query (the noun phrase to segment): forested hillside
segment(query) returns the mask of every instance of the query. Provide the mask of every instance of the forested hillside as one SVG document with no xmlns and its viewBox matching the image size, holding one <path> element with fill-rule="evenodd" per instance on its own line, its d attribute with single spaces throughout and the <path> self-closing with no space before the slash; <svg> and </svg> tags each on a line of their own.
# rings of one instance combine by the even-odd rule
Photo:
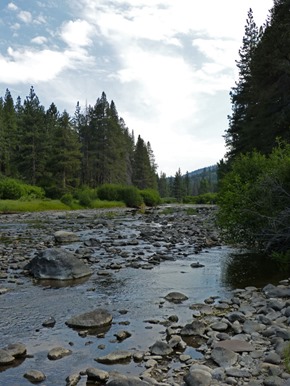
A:
<svg viewBox="0 0 290 386">
<path fill-rule="evenodd" d="M 283 252 L 283 256 L 290 256 L 290 115 L 290 0 L 275 0 L 274 4 L 264 25 L 259 29 L 255 22 L 253 12 L 249 10 L 244 36 L 237 63 L 239 71 L 239 77 L 230 94 L 232 105 L 232 113 L 229 119 L 229 127 L 226 132 L 225 139 L 228 150 L 224 160 L 219 163 L 219 175 L 222 179 L 220 185 L 219 201 L 220 209 L 219 221 L 229 239 L 236 242 L 246 244 L 270 253 L 279 253 Z"/>
<path fill-rule="evenodd" d="M 140 189 L 157 187 L 156 166 L 152 149 L 149 142 L 145 142 L 139 135 L 136 142 L 133 131 L 129 131 L 123 119 L 119 116 L 114 101 L 109 102 L 104 91 L 94 105 L 82 107 L 77 102 L 75 114 L 71 117 L 66 111 L 59 112 L 56 105 L 52 102 L 47 110 L 41 104 L 32 86 L 29 93 L 22 104 L 20 96 L 15 103 L 8 88 L 4 97 L 0 97 L 0 172 L 2 176 L 20 179 L 26 183 L 44 188 L 47 196 L 52 197 L 60 197 L 65 193 L 80 186 L 86 186 L 94 188 L 105 183 L 112 183 L 134 185 Z"/>
</svg>

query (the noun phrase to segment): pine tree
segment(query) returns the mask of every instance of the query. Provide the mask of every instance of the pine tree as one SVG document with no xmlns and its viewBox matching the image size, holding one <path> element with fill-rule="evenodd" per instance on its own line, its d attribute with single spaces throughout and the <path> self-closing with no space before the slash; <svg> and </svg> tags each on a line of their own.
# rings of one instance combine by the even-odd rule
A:
<svg viewBox="0 0 290 386">
<path fill-rule="evenodd" d="M 240 60 L 236 62 L 239 69 L 239 78 L 235 86 L 230 93 L 233 114 L 227 118 L 229 118 L 229 128 L 226 133 L 225 138 L 228 149 L 227 157 L 232 158 L 242 152 L 246 152 L 249 147 L 249 139 L 247 127 L 249 119 L 249 107 L 253 104 L 255 104 L 255 97 L 253 89 L 253 81 L 251 67 L 252 59 L 262 35 L 262 31 L 258 29 L 254 20 L 252 9 L 250 9 L 248 13 L 248 17 L 245 28 L 245 34 L 243 38 L 243 44 L 239 51 Z"/>
<path fill-rule="evenodd" d="M 153 172 L 151 167 L 150 158 L 148 152 L 148 148 L 143 140 L 139 134 L 137 141 L 134 153 L 133 171 L 133 175 L 132 180 L 134 185 L 140 189 L 152 188 L 156 187 L 155 181 L 152 180 L 152 174 Z"/>
<path fill-rule="evenodd" d="M 53 131 L 53 147 L 54 151 L 51 157 L 49 163 L 53 177 L 54 184 L 64 193 L 69 189 L 77 187 L 79 183 L 80 159 L 81 159 L 80 146 L 77 133 L 73 128 L 69 114 L 65 110 L 58 119 Z"/>
<path fill-rule="evenodd" d="M 29 183 L 35 185 L 39 183 L 43 176 L 47 159 L 47 141 L 45 127 L 45 116 L 44 107 L 40 103 L 38 98 L 34 91 L 34 87 L 31 87 L 29 95 L 25 100 L 21 115 L 20 126 L 18 129 L 19 135 L 19 139 L 17 159 L 18 170 L 21 176 Z"/>
</svg>

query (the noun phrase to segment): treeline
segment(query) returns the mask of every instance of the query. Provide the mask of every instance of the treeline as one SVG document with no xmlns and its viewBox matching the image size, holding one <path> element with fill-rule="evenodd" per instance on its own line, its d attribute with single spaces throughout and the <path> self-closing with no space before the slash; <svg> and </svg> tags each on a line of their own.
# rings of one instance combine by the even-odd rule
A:
<svg viewBox="0 0 290 386">
<path fill-rule="evenodd" d="M 207 193 L 213 193 L 217 192 L 217 165 L 207 167 L 197 170 L 193 172 L 186 172 L 186 174 L 182 174 L 180 167 L 173 177 L 166 177 L 165 173 L 161 173 L 158 182 L 158 186 L 159 192 L 161 197 L 174 197 L 178 201 L 188 202 L 190 200 L 189 197 L 203 195 Z"/>
<path fill-rule="evenodd" d="M 157 167 L 150 143 L 145 141 L 139 136 L 135 142 L 134 133 L 129 131 L 123 119 L 119 117 L 114 101 L 109 102 L 104 91 L 94 105 L 83 108 L 77 103 L 74 116 L 70 116 L 65 110 L 61 114 L 53 102 L 47 110 L 41 104 L 32 86 L 29 93 L 22 104 L 20 96 L 15 103 L 8 88 L 4 97 L 0 97 L 0 174 L 5 177 L 20 179 L 28 184 L 40 186 L 44 189 L 48 197 L 56 198 L 81 186 L 94 188 L 107 183 L 133 185 L 140 189 L 157 188 Z"/>
<path fill-rule="evenodd" d="M 275 0 L 274 4 L 264 25 L 259 29 L 254 20 L 253 11 L 249 10 L 242 46 L 239 52 L 240 57 L 237 63 L 239 71 L 239 78 L 230 94 L 232 105 L 232 113 L 229 119 L 229 126 L 225 135 L 226 144 L 228 149 L 225 159 L 219 163 L 220 189 L 220 210 L 219 221 L 229 239 L 261 249 L 271 254 L 283 252 L 284 256 L 290 257 L 290 123 L 290 56 L 289 52 L 290 40 L 290 0 Z"/>
</svg>

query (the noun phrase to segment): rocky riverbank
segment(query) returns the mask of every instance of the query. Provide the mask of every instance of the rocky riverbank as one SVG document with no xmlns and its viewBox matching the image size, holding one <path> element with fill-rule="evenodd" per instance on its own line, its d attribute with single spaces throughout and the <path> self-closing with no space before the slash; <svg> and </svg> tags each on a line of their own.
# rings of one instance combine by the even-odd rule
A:
<svg viewBox="0 0 290 386">
<path fill-rule="evenodd" d="M 86 305 L 50 315 L 46 313 L 47 304 L 43 304 L 43 315 L 36 315 L 43 325 L 36 329 L 31 321 L 32 327 L 27 334 L 37 333 L 37 344 L 31 345 L 24 331 L 20 342 L 12 336 L 5 336 L 0 354 L 0 383 L 6 386 L 25 385 L 38 382 L 44 385 L 125 385 L 145 386 L 150 385 L 230 385 L 271 386 L 290 385 L 290 376 L 285 365 L 284 353 L 288 348 L 290 337 L 290 282 L 286 280 L 275 286 L 270 284 L 261 289 L 254 287 L 233 290 L 226 298 L 217 297 L 213 294 L 199 303 L 190 303 L 189 295 L 175 291 L 174 285 L 157 304 L 160 310 L 171 307 L 174 313 L 167 312 L 163 317 L 152 313 L 146 321 L 147 331 L 156 327 L 155 341 L 142 344 L 130 343 L 136 335 L 145 333 L 134 330 L 131 307 L 115 310 L 109 302 L 92 300 L 89 310 Z M 86 211 L 63 213 L 46 213 L 2 215 L 0 256 L 1 264 L 0 301 L 6 316 L 9 303 L 17 305 L 17 294 L 25 291 L 31 281 L 37 280 L 37 276 L 31 278 L 27 265 L 32 259 L 49 251 L 49 260 L 54 249 L 66 251 L 83 262 L 94 283 L 110 283 L 111 274 L 117 275 L 129 269 L 153 272 L 156 267 L 178 258 L 187 259 L 192 270 L 203 270 L 205 265 L 199 262 L 200 253 L 206 248 L 216 247 L 222 244 L 214 225 L 214 207 L 197 207 L 193 212 L 191 207 L 155 209 L 144 215 L 130 211 Z M 63 296 L 62 287 L 54 295 L 51 282 L 43 288 L 57 301 Z M 71 330 L 70 341 L 54 341 L 58 332 L 63 333 Z M 72 288 L 79 297 L 96 293 L 96 287 L 89 285 L 83 294 Z M 58 363 L 68 363 L 64 365 L 66 376 L 57 378 Z M 9 331 L 9 323 L 21 323 L 12 318 L 1 323 Z M 181 315 L 186 307 L 191 319 L 183 322 Z M 82 367 L 75 365 L 82 354 Z M 187 349 L 195 347 L 197 355 Z M 23 306 L 29 308 L 29 297 Z M 112 333 L 115 339 L 105 340 Z M 40 353 L 35 349 L 37 345 L 41 346 Z M 76 362 L 68 362 L 70 358 L 75 358 Z M 78 288 L 83 289 L 84 285 L 80 283 Z M 81 351 L 90 348 L 89 352 Z"/>
</svg>

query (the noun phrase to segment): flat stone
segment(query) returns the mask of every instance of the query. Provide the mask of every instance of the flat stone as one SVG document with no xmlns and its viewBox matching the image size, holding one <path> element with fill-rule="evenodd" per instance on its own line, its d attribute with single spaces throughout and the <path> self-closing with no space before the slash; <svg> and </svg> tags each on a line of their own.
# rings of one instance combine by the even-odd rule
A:
<svg viewBox="0 0 290 386">
<path fill-rule="evenodd" d="M 66 323 L 69 327 L 80 328 L 99 328 L 110 325 L 112 322 L 112 315 L 107 311 L 103 309 L 96 309 L 96 310 L 86 313 L 81 314 L 73 317 L 69 319 Z"/>
<path fill-rule="evenodd" d="M 54 233 L 54 237 L 56 242 L 59 243 L 66 243 L 75 242 L 79 241 L 79 236 L 76 234 L 75 233 L 63 230 L 59 230 Z"/>
<path fill-rule="evenodd" d="M 26 355 L 27 351 L 26 347 L 24 344 L 20 343 L 13 343 L 15 344 L 10 344 L 3 349 L 9 353 L 9 354 L 15 358 L 18 358 L 23 357 Z"/>
<path fill-rule="evenodd" d="M 233 366 L 237 361 L 238 359 L 238 354 L 232 351 L 222 347 L 217 347 L 213 349 L 211 353 L 211 357 L 219 366 L 224 368 Z"/>
<path fill-rule="evenodd" d="M 176 303 L 180 303 L 188 299 L 189 298 L 185 295 L 179 292 L 170 292 L 172 293 L 168 293 L 164 298 L 170 302 Z"/>
<path fill-rule="evenodd" d="M 14 356 L 10 355 L 6 350 L 0 349 L 0 365 L 6 365 L 11 363 L 15 360 Z"/>
<path fill-rule="evenodd" d="M 122 350 L 119 351 L 115 351 L 108 354 L 107 355 L 96 358 L 95 359 L 97 362 L 105 364 L 112 364 L 126 361 L 126 362 L 131 360 L 132 357 L 132 353 L 128 351 Z"/>
<path fill-rule="evenodd" d="M 71 350 L 60 347 L 56 347 L 52 349 L 51 349 L 48 354 L 48 359 L 53 360 L 57 360 L 62 358 L 71 354 L 72 352 Z"/>
<path fill-rule="evenodd" d="M 109 373 L 106 371 L 94 368 L 88 368 L 86 371 L 86 373 L 89 381 L 90 380 L 101 382 L 106 382 L 109 378 Z"/>
<path fill-rule="evenodd" d="M 224 340 L 222 341 L 216 342 L 214 345 L 214 347 L 222 347 L 226 349 L 230 350 L 237 353 L 240 352 L 250 352 L 255 350 L 253 346 L 247 342 L 246 341 L 238 340 Z"/>
<path fill-rule="evenodd" d="M 44 381 L 46 378 L 45 374 L 40 371 L 36 370 L 28 370 L 24 375 L 25 378 L 34 383 L 36 383 Z"/>
</svg>

